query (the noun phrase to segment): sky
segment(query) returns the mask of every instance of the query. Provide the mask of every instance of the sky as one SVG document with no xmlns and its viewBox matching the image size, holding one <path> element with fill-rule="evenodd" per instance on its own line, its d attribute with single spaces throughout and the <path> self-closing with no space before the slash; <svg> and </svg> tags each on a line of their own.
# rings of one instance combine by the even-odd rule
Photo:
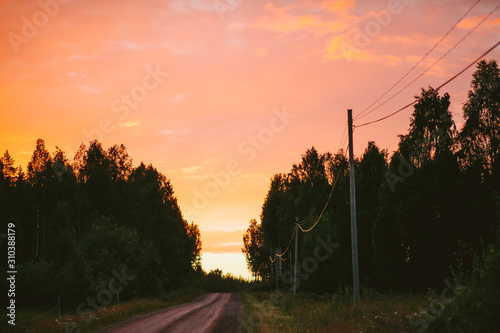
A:
<svg viewBox="0 0 500 333">
<path fill-rule="evenodd" d="M 134 1 L 130 0 L 49 0 L 31 1 L 1 0 L 0 5 L 0 152 L 7 150 L 25 171 L 38 138 L 43 138 L 52 153 L 58 145 L 71 159 L 82 142 L 99 139 L 106 148 L 116 143 L 125 145 L 136 167 L 142 161 L 155 167 L 170 179 L 184 217 L 200 226 L 203 245 L 203 268 L 207 271 L 217 268 L 237 276 L 250 277 L 241 249 L 243 234 L 252 218 L 258 220 L 271 178 L 276 173 L 287 172 L 312 145 L 320 152 L 337 152 L 347 120 L 347 109 L 353 109 L 355 125 L 380 118 L 413 101 L 423 87 L 439 85 L 468 65 L 500 39 L 500 8 L 488 15 L 498 4 L 497 0 L 480 0 L 435 49 L 408 74 L 397 87 L 381 99 L 378 104 L 408 85 L 402 92 L 378 109 L 357 120 L 358 115 L 380 97 L 412 68 L 478 0 L 301 0 L 169 0 Z M 406 134 L 412 109 L 408 108 L 391 118 L 369 126 L 357 128 L 354 133 L 354 154 L 360 157 L 370 140 L 391 152 L 396 149 L 399 134 Z M 441 90 L 451 95 L 451 110 L 458 128 L 463 124 L 462 110 L 470 85 L 474 66 Z M 500 47 L 488 54 L 485 58 L 500 60 Z"/>
</svg>

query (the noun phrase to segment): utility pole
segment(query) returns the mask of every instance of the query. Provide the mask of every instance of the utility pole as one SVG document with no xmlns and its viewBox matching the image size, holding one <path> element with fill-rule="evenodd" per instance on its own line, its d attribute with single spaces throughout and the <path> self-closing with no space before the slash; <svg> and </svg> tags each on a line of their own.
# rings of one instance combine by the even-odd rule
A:
<svg viewBox="0 0 500 333">
<path fill-rule="evenodd" d="M 280 255 L 279 257 L 280 259 L 278 267 L 279 265 L 279 276 L 281 279 L 282 275 L 282 270 L 283 262 L 281 246 L 279 248 L 279 253 Z"/>
<path fill-rule="evenodd" d="M 38 258 L 39 250 L 39 204 L 37 204 L 37 221 L 36 238 L 36 258 Z"/>
<path fill-rule="evenodd" d="M 356 205 L 355 182 L 354 166 L 353 149 L 353 132 L 352 109 L 348 109 L 348 126 L 349 148 L 349 162 L 350 184 L 350 199 L 351 221 L 351 230 L 352 252 L 353 285 L 354 301 L 354 306 L 358 307 L 360 303 L 359 276 L 358 259 L 357 236 L 356 213 Z"/>
<path fill-rule="evenodd" d="M 278 287 L 279 269 L 279 260 L 278 262 L 279 254 L 280 254 L 278 249 L 275 249 L 275 269 L 276 287 L 276 292 L 278 291 Z"/>
<path fill-rule="evenodd" d="M 269 277 L 269 281 L 270 295 L 272 292 L 272 288 L 273 272 L 273 264 L 270 259 L 269 263 L 270 272 L 268 273 L 270 274 Z M 271 253 L 272 249 L 270 252 L 270 257 L 271 259 L 272 254 Z"/>
<path fill-rule="evenodd" d="M 297 285 L 297 274 L 298 254 L 298 222 L 299 218 L 297 217 L 296 216 L 295 231 L 295 253 L 294 272 L 294 278 L 293 295 L 297 294 L 296 293 Z"/>
<path fill-rule="evenodd" d="M 274 274 L 274 268 L 273 270 L 274 263 L 272 262 L 272 258 L 273 250 L 274 249 L 270 248 L 270 258 L 269 256 L 270 264 L 270 278 L 269 280 L 271 293 L 272 292 L 273 276 L 274 278 L 273 272 Z"/>
</svg>

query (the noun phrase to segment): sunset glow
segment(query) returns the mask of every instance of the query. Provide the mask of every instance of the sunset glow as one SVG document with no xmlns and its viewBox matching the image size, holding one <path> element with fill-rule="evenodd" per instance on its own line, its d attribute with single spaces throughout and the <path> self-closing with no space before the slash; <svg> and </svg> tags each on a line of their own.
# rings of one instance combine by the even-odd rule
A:
<svg viewBox="0 0 500 333">
<path fill-rule="evenodd" d="M 56 0 L 25 1 L 4 0 L 0 4 L 0 111 L 0 152 L 7 150 L 25 171 L 38 138 L 42 138 L 52 153 L 58 145 L 71 160 L 80 144 L 98 138 L 106 148 L 116 143 L 125 145 L 136 166 L 142 161 L 155 167 L 170 179 L 185 218 L 199 225 L 203 244 L 203 268 L 207 271 L 219 267 L 223 272 L 249 277 L 241 247 L 243 234 L 251 218 L 258 219 L 271 178 L 275 173 L 288 172 L 308 147 L 315 146 L 319 152 L 336 152 L 347 121 L 347 109 L 352 109 L 355 117 L 385 92 L 428 52 L 473 4 L 472 0 L 382 0 L 370 1 L 352 0 L 256 1 L 194 0 L 104 1 Z M 451 52 L 395 98 L 361 119 L 361 123 L 382 117 L 413 101 L 422 87 L 436 87 L 457 73 L 498 41 L 500 34 L 500 9 L 490 13 L 498 4 L 498 0 L 482 0 L 400 84 L 377 104 L 392 96 L 430 66 L 471 30 L 476 29 Z M 407 132 L 410 108 L 385 121 L 358 129 L 354 133 L 354 155 L 361 156 L 369 140 L 392 152 L 397 146 L 397 135 Z M 451 95 L 451 110 L 458 128 L 463 124 L 462 107 L 469 89 L 474 66 L 441 90 Z M 500 60 L 500 47 L 485 58 Z"/>
</svg>

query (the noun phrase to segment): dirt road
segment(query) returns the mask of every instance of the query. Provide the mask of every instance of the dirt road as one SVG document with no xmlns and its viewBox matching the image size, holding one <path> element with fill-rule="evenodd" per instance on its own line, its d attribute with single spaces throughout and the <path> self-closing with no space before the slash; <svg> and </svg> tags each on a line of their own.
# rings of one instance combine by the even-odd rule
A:
<svg viewBox="0 0 500 333">
<path fill-rule="evenodd" d="M 131 319 L 108 328 L 100 333 L 108 333 L 177 332 L 202 332 L 206 333 L 225 332 L 235 332 L 237 331 L 242 311 L 242 307 L 237 294 L 221 293 L 211 293 L 203 296 L 191 302 L 180 305 L 172 308 L 161 310 Z"/>
</svg>

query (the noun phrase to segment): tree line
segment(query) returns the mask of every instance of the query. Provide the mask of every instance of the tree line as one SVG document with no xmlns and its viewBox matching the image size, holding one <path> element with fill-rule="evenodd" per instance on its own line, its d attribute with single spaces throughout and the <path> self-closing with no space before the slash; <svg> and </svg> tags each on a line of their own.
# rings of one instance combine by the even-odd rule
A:
<svg viewBox="0 0 500 333">
<path fill-rule="evenodd" d="M 355 159 L 356 190 L 360 279 L 363 284 L 383 290 L 404 291 L 416 291 L 431 288 L 443 289 L 443 280 L 450 274 L 450 266 L 466 270 L 473 265 L 471 257 L 463 256 L 465 252 L 480 253 L 482 248 L 495 241 L 495 230 L 499 224 L 496 205 L 499 201 L 500 187 L 500 73 L 496 60 L 481 60 L 477 65 L 463 109 L 464 125 L 458 130 L 450 109 L 450 96 L 430 87 L 417 94 L 407 133 L 399 136 L 398 149 L 391 154 L 370 141 L 363 154 Z M 249 270 L 260 279 L 269 279 L 271 274 L 280 274 L 272 260 L 280 261 L 278 254 L 288 250 L 282 258 L 293 262 L 294 242 L 290 242 L 297 216 L 303 230 L 314 227 L 311 231 L 298 233 L 298 256 L 300 289 L 304 291 L 332 292 L 352 283 L 349 179 L 349 162 L 343 149 L 334 154 L 328 152 L 321 154 L 313 147 L 303 154 L 300 163 L 293 165 L 290 172 L 273 175 L 262 209 L 259 222 L 252 220 L 243 238 L 243 252 L 246 256 Z M 317 260 L 315 265 L 306 267 L 307 258 L 313 256 L 320 238 L 341 245 L 323 261 Z"/>
<path fill-rule="evenodd" d="M 51 154 L 47 149 L 43 139 L 38 139 L 26 172 L 20 167 L 15 167 L 15 162 L 7 150 L 0 159 L 0 219 L 5 231 L 8 223 L 14 223 L 16 232 L 16 260 L 17 278 L 16 299 L 18 304 L 29 305 L 54 304 L 59 296 L 63 305 L 79 304 L 98 291 L 108 289 L 111 280 L 123 275 L 128 278 L 119 295 L 120 299 L 151 296 L 190 284 L 201 271 L 200 257 L 201 251 L 200 232 L 197 225 L 187 222 L 183 217 L 170 181 L 154 167 L 141 162 L 139 166 L 134 167 L 124 145 L 114 145 L 106 149 L 96 140 L 90 142 L 88 147 L 82 143 L 71 162 L 59 147 Z M 2 267 L 6 267 L 6 260 L 2 259 Z"/>
</svg>

